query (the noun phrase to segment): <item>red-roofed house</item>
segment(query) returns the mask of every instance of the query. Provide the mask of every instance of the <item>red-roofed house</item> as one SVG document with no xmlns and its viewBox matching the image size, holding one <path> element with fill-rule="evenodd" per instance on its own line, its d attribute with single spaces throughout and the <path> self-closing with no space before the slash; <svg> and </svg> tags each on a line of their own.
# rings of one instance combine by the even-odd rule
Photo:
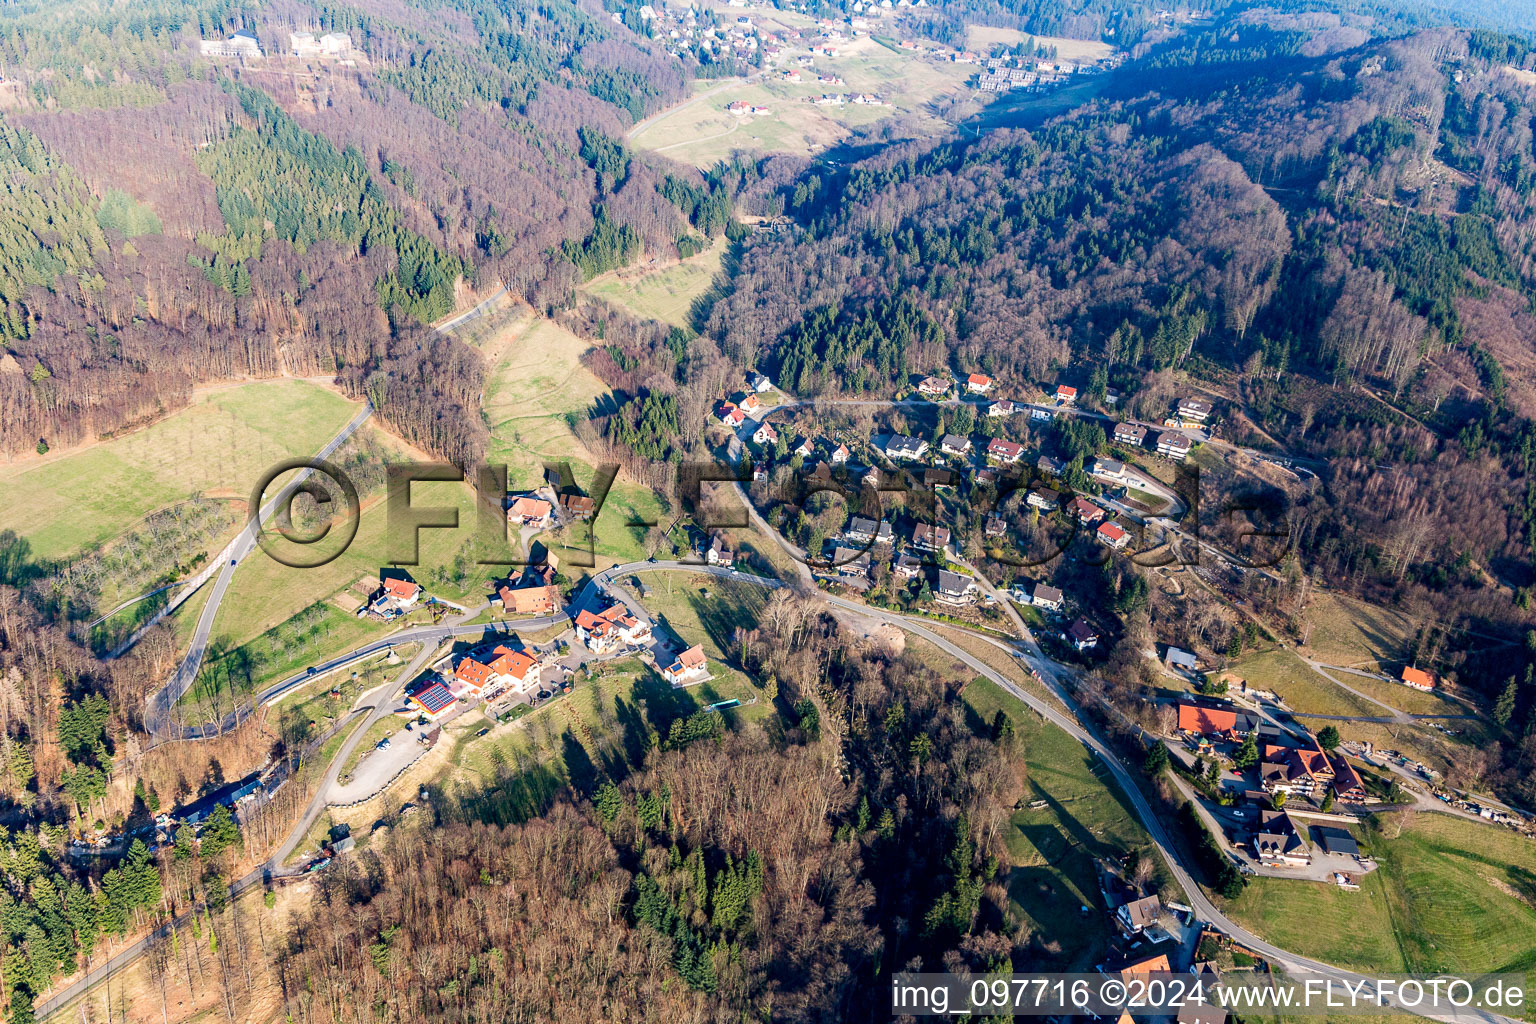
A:
<svg viewBox="0 0 1536 1024">
<path fill-rule="evenodd" d="M 1016 463 L 1024 452 L 1024 445 L 998 438 L 994 438 L 989 441 L 986 452 L 987 457 L 1008 464 Z"/>
<path fill-rule="evenodd" d="M 1080 524 L 1086 526 L 1095 524 L 1106 516 L 1103 509 L 1084 498 L 1080 496 L 1075 498 L 1068 506 L 1068 512 L 1077 518 Z"/>
<path fill-rule="evenodd" d="M 717 411 L 717 415 L 722 425 L 733 428 L 738 427 L 745 421 L 745 413 L 733 402 L 724 402 Z"/>
<path fill-rule="evenodd" d="M 575 626 L 578 636 L 594 653 L 607 654 L 625 644 L 636 647 L 649 643 L 652 637 L 650 625 L 634 616 L 623 603 L 618 603 L 598 614 L 585 609 L 576 616 Z"/>
<path fill-rule="evenodd" d="M 1130 537 L 1127 531 L 1114 522 L 1106 522 L 1099 525 L 1097 529 L 1098 539 L 1111 548 L 1117 550 L 1122 549 L 1128 544 Z"/>
<path fill-rule="evenodd" d="M 548 526 L 553 508 L 549 501 L 525 495 L 514 499 L 509 506 L 507 515 L 509 523 L 519 524 L 526 527 L 544 528 Z"/>
<path fill-rule="evenodd" d="M 558 608 L 560 601 L 558 588 L 552 585 L 514 588 L 503 584 L 498 592 L 504 611 L 508 614 L 525 614 L 540 615 L 551 614 Z"/>
<path fill-rule="evenodd" d="M 1204 736 L 1242 737 L 1253 729 L 1255 722 L 1254 716 L 1236 709 L 1217 708 L 1181 702 L 1178 706 L 1178 730 Z"/>
<path fill-rule="evenodd" d="M 381 580 L 381 587 L 367 609 L 386 618 L 391 618 L 400 615 L 414 607 L 422 595 L 422 588 L 410 579 L 389 578 Z"/>
<path fill-rule="evenodd" d="M 1065 403 L 1071 403 L 1075 402 L 1079 391 L 1074 387 L 1062 384 L 1057 387 L 1055 394 L 1058 401 Z"/>
<path fill-rule="evenodd" d="M 966 383 L 967 391 L 971 393 L 983 394 L 991 390 L 994 382 L 988 375 L 973 373 L 968 376 Z"/>
<path fill-rule="evenodd" d="M 1404 684 L 1416 689 L 1428 692 L 1433 690 L 1436 685 L 1435 677 L 1429 673 L 1414 667 L 1409 666 L 1402 669 L 1401 680 Z"/>
<path fill-rule="evenodd" d="M 457 700 L 449 688 L 439 681 L 435 680 L 419 686 L 407 694 L 408 699 L 419 708 L 420 713 L 433 720 L 437 719 L 452 709 Z"/>
<path fill-rule="evenodd" d="M 705 679 L 709 675 L 707 661 L 700 645 L 694 645 L 681 653 L 673 663 L 662 670 L 663 677 L 674 686 L 682 686 Z"/>
</svg>

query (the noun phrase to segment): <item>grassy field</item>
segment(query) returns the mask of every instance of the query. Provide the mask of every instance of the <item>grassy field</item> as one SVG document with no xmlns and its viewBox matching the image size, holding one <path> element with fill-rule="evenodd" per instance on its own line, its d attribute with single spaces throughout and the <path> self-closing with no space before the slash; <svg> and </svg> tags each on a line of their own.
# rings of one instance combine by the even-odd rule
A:
<svg viewBox="0 0 1536 1024">
<path fill-rule="evenodd" d="M 492 359 L 483 407 L 492 436 L 488 457 L 491 463 L 508 465 L 509 488 L 532 487 L 543 481 L 544 461 L 569 461 L 578 487 L 590 486 L 596 460 L 572 431 L 573 418 L 584 417 L 596 398 L 607 393 L 607 387 L 579 361 L 589 343 L 550 321 L 528 316 L 510 323 L 502 337 L 486 342 L 487 355 Z M 665 511 L 653 492 L 621 475 L 614 482 L 594 525 L 596 554 L 618 562 L 637 560 L 650 554 L 644 548 L 645 528 L 627 526 L 628 521 L 660 521 Z M 572 528 L 569 544 L 584 545 L 589 535 L 585 526 Z M 578 551 L 555 549 L 563 562 L 572 562 Z"/>
<path fill-rule="evenodd" d="M 197 681 L 180 702 L 186 708 L 210 706 L 219 692 L 233 685 L 238 694 L 223 693 L 224 698 L 258 692 L 270 684 L 357 647 L 385 633 L 392 627 L 373 617 L 360 618 L 327 601 L 321 601 L 307 607 L 280 624 L 245 642 L 222 658 L 209 657 Z M 242 666 L 232 677 L 226 669 L 235 662 Z"/>
<path fill-rule="evenodd" d="M 985 54 L 994 45 L 1014 46 L 1028 38 L 1034 40 L 1037 45 L 1055 48 L 1058 57 L 1063 60 L 1080 61 L 1094 61 L 1110 55 L 1113 51 L 1113 47 L 1098 40 L 1092 40 L 1045 36 L 1030 36 L 1016 29 L 989 26 L 969 25 L 966 31 L 967 47 Z"/>
<path fill-rule="evenodd" d="M 811 155 L 822 152 L 846 138 L 854 128 L 900 116 L 919 131 L 935 135 L 950 131 L 950 126 L 933 112 L 935 102 L 945 98 L 969 96 L 970 90 L 965 83 L 974 69 L 892 50 L 867 37 L 840 44 L 838 57 L 816 56 L 814 68 L 801 69 L 803 82 L 793 84 L 773 74 L 764 81 L 725 88 L 648 126 L 632 139 L 635 144 L 705 168 L 737 152 Z M 809 100 L 824 93 L 852 94 L 859 92 L 877 93 L 888 106 L 817 106 Z M 725 111 L 728 104 L 739 100 L 770 109 L 768 114 L 740 118 Z M 821 74 L 842 77 L 844 85 L 822 84 L 815 79 Z"/>
<path fill-rule="evenodd" d="M 236 572 L 214 625 L 214 637 L 227 637 L 236 645 L 247 643 L 290 618 L 299 611 L 334 594 L 365 575 L 377 576 L 381 569 L 398 564 L 433 593 L 451 600 L 483 600 L 485 583 L 496 571 L 494 566 L 468 566 L 462 586 L 434 578 L 432 569 L 451 566 L 475 536 L 476 516 L 473 487 L 467 483 L 430 482 L 413 484 L 412 501 L 415 507 L 442 506 L 459 510 L 459 529 L 426 529 L 419 531 L 419 566 L 397 563 L 396 559 L 410 553 L 388 537 L 386 506 L 382 498 L 364 506 L 355 538 L 344 552 L 325 565 L 314 568 L 294 568 L 282 564 L 258 550 Z"/>
<path fill-rule="evenodd" d="M 1364 878 L 1361 892 L 1348 893 L 1326 885 L 1275 879 L 1252 879 L 1243 897 L 1228 904 L 1228 912 L 1268 939 L 1297 952 L 1361 970 L 1439 973 L 1529 972 L 1536 967 L 1536 845 L 1507 830 L 1436 814 L 1419 814 L 1396 840 L 1372 837 L 1371 846 L 1381 859 L 1381 867 Z"/>
<path fill-rule="evenodd" d="M 993 683 L 979 678 L 966 686 L 963 698 L 980 723 L 990 723 L 998 710 L 1005 710 L 1014 722 L 1028 776 L 1022 807 L 1013 813 L 1007 844 L 1013 866 L 1008 887 L 1017 907 L 1043 943 L 1055 945 L 1060 967 L 1085 967 L 1096 961 L 1107 948 L 1109 923 L 1100 898 L 1094 866 L 1096 857 L 1117 857 L 1127 851 L 1149 846 L 1149 840 L 1118 790 L 1082 746 L 1061 730 L 1045 725 L 1033 712 Z M 1044 806 L 1027 806 L 1044 800 Z"/>
<path fill-rule="evenodd" d="M 315 454 L 356 413 L 357 407 L 329 390 L 304 381 L 286 380 L 254 383 L 208 392 L 184 409 L 144 429 L 53 458 L 0 467 L 0 485 L 7 497 L 0 511 L 0 529 L 10 528 L 29 540 L 39 558 L 59 558 L 105 542 L 127 530 L 146 514 L 199 493 L 245 498 L 264 468 L 285 457 Z"/>
<path fill-rule="evenodd" d="M 1379 716 L 1389 714 L 1386 710 L 1347 691 L 1317 673 L 1299 657 L 1289 650 L 1279 649 L 1243 658 L 1229 668 L 1229 672 L 1247 681 L 1250 688 L 1276 692 L 1288 706 L 1300 713 L 1364 716 Z"/>
<path fill-rule="evenodd" d="M 723 235 L 702 252 L 690 258 L 658 269 L 626 268 L 600 275 L 583 286 L 584 290 L 613 302 L 642 317 L 655 319 L 681 327 L 688 327 L 690 310 L 697 299 L 707 292 L 721 272 L 726 243 Z"/>
<path fill-rule="evenodd" d="M 1363 603 L 1339 594 L 1321 592 L 1316 595 L 1307 613 L 1312 632 L 1304 651 L 1317 661 L 1377 671 L 1385 663 L 1400 664 L 1406 656 L 1408 643 L 1417 627 L 1409 617 L 1393 610 Z"/>
</svg>

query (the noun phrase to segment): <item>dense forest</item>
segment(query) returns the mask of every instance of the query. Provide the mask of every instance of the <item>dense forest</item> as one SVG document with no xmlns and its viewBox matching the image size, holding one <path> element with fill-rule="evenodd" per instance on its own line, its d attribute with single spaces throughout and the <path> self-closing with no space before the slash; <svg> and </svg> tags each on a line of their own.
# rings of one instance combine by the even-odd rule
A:
<svg viewBox="0 0 1536 1024">
<path fill-rule="evenodd" d="M 618 715 L 640 717 L 624 742 L 638 746 L 572 772 L 571 788 L 522 779 L 489 780 L 485 798 L 441 806 L 433 843 L 407 831 L 327 880 L 325 899 L 297 926 L 282 964 L 293 1019 L 315 1022 L 400 1019 L 539 1019 L 594 1013 L 629 1020 L 716 1020 L 749 1016 L 795 1021 L 887 1019 L 886 991 L 872 979 L 893 969 L 984 970 L 1023 955 L 1043 966 L 1052 963 L 1051 936 L 1035 934 L 1010 906 L 1004 830 L 1025 783 L 1011 719 L 981 722 L 957 696 L 966 679 L 938 675 L 914 656 L 868 644 L 806 598 L 785 592 L 774 595 L 758 627 L 739 630 L 732 654 L 748 665 L 785 722 L 776 739 L 763 730 L 721 734 L 719 716 L 618 707 Z M 519 790 L 545 793 L 529 805 L 512 798 Z"/>
<path fill-rule="evenodd" d="M 197 382 L 284 373 L 333 374 L 355 395 L 380 398 L 380 414 L 407 438 L 453 460 L 471 462 L 485 447 L 477 409 L 481 370 L 472 353 L 425 330 L 470 295 L 505 286 L 543 308 L 563 301 L 582 278 L 632 258 L 642 247 L 669 252 L 695 234 L 688 211 L 662 193 L 672 176 L 637 161 L 619 181 L 602 175 L 595 143 L 684 93 L 686 67 L 588 5 L 555 1 L 535 8 L 471 2 L 408 8 L 383 3 L 344 8 L 166 1 L 124 9 L 95 0 L 17 6 L 0 49 L 6 94 L 0 121 L 0 159 L 13 186 L 0 199 L 0 330 L 11 356 L 0 379 L 0 414 L 7 457 L 109 435 L 183 405 Z M 347 31 L 358 59 L 342 63 L 288 57 L 290 30 Z M 202 56 L 199 40 L 221 38 L 240 28 L 255 33 L 266 56 L 259 60 Z M 708 188 L 696 175 L 685 187 Z"/>
</svg>

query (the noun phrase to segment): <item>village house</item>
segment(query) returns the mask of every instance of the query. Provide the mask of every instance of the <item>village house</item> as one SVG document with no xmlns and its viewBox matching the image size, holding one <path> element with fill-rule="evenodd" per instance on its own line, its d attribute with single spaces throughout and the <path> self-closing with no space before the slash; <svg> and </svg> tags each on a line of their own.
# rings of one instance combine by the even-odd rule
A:
<svg viewBox="0 0 1536 1024">
<path fill-rule="evenodd" d="M 918 392 L 930 398 L 939 398 L 948 394 L 950 387 L 949 381 L 933 376 L 929 376 L 922 379 L 918 385 Z"/>
<path fill-rule="evenodd" d="M 1130 539 L 1129 533 L 1116 522 L 1106 522 L 1099 525 L 1096 532 L 1099 541 L 1114 550 L 1120 550 L 1126 547 Z"/>
<path fill-rule="evenodd" d="M 994 513 L 988 515 L 985 520 L 983 533 L 985 537 L 992 538 L 1001 537 L 1007 534 L 1007 521 L 1000 515 Z"/>
<path fill-rule="evenodd" d="M 1210 702 L 1197 703 L 1188 701 L 1182 701 L 1177 704 L 1177 727 L 1179 731 L 1196 736 L 1234 740 L 1244 738 L 1258 726 L 1258 717 L 1233 705 Z"/>
<path fill-rule="evenodd" d="M 847 463 L 850 457 L 850 451 L 846 445 L 839 443 L 829 451 L 828 460 L 833 465 L 842 465 Z"/>
<path fill-rule="evenodd" d="M 919 550 L 932 553 L 941 552 L 948 546 L 950 539 L 950 530 L 946 527 L 919 523 L 914 527 L 912 537 L 912 546 Z"/>
<path fill-rule="evenodd" d="M 1035 583 L 1031 595 L 1031 602 L 1034 606 L 1043 608 L 1049 611 L 1060 611 L 1064 604 L 1064 596 L 1062 591 L 1052 586 L 1042 583 Z"/>
<path fill-rule="evenodd" d="M 966 388 L 969 393 L 978 394 L 985 394 L 992 389 L 994 382 L 989 376 L 977 373 L 972 373 L 967 377 Z"/>
<path fill-rule="evenodd" d="M 1120 402 L 1122 395 L 1120 391 L 1112 387 L 1107 387 L 1105 391 L 1104 402 L 1107 406 L 1116 407 Z"/>
<path fill-rule="evenodd" d="M 736 404 L 743 412 L 748 414 L 756 412 L 762 408 L 762 404 L 756 393 L 748 392 L 736 397 Z"/>
<path fill-rule="evenodd" d="M 954 456 L 964 456 L 969 454 L 972 449 L 972 443 L 969 438 L 953 434 L 946 434 L 941 438 L 940 449 L 943 453 Z"/>
<path fill-rule="evenodd" d="M 778 439 L 778 433 L 771 422 L 764 420 L 758 426 L 752 437 L 753 441 L 760 445 L 764 445 L 776 443 Z"/>
<path fill-rule="evenodd" d="M 1158 454 L 1175 461 L 1184 461 L 1192 447 L 1192 443 L 1188 436 L 1174 431 L 1165 431 L 1159 435 L 1156 448 Z"/>
<path fill-rule="evenodd" d="M 1115 921 L 1124 937 L 1130 938 L 1152 929 L 1158 929 L 1164 912 L 1161 902 L 1155 893 L 1123 904 L 1115 912 Z"/>
<path fill-rule="evenodd" d="M 1282 792 L 1309 795 L 1325 791 L 1334 779 L 1334 770 L 1327 757 L 1320 747 L 1301 748 L 1272 744 L 1264 744 L 1260 769 L 1260 782 L 1269 793 Z"/>
<path fill-rule="evenodd" d="M 1076 496 L 1068 506 L 1068 512 L 1076 518 L 1081 525 L 1086 526 L 1094 525 L 1105 518 L 1105 511 L 1101 508 L 1081 496 Z"/>
<path fill-rule="evenodd" d="M 352 44 L 349 34 L 333 32 L 325 34 L 316 40 L 313 32 L 290 32 L 290 52 L 292 56 L 302 58 L 338 59 L 347 57 L 350 53 Z"/>
<path fill-rule="evenodd" d="M 724 535 L 720 533 L 716 533 L 711 536 L 710 541 L 704 552 L 705 562 L 712 566 L 729 567 L 733 566 L 737 554 L 727 545 Z"/>
<path fill-rule="evenodd" d="M 543 615 L 552 614 L 560 606 L 560 597 L 558 588 L 552 585 L 514 587 L 508 584 L 504 584 L 498 588 L 498 597 L 506 614 L 520 614 Z"/>
<path fill-rule="evenodd" d="M 1063 404 L 1068 404 L 1075 403 L 1078 395 L 1078 390 L 1074 387 L 1060 383 L 1056 389 L 1055 394 L 1057 401 Z"/>
<path fill-rule="evenodd" d="M 1014 464 L 1022 457 L 1024 450 L 1023 445 L 1000 438 L 994 438 L 989 441 L 986 452 L 988 458 L 1004 464 Z"/>
<path fill-rule="evenodd" d="M 1124 463 L 1113 459 L 1101 458 L 1095 460 L 1091 465 L 1090 473 L 1095 476 L 1104 477 L 1117 482 L 1124 482 L 1126 478 L 1126 467 Z"/>
<path fill-rule="evenodd" d="M 815 449 L 813 442 L 810 437 L 802 437 L 795 446 L 791 449 L 790 454 L 799 456 L 803 458 L 808 458 L 814 455 Z"/>
<path fill-rule="evenodd" d="M 871 559 L 869 553 L 863 550 L 839 545 L 835 547 L 831 559 L 832 565 L 842 577 L 868 578 L 871 567 Z"/>
<path fill-rule="evenodd" d="M 1305 842 L 1288 813 L 1283 810 L 1261 810 L 1253 845 L 1261 863 L 1278 866 L 1304 866 L 1311 863 L 1311 855 Z"/>
<path fill-rule="evenodd" d="M 988 407 L 986 415 L 991 416 L 1009 416 L 1014 414 L 1017 410 L 1015 403 L 1010 400 L 1003 399 L 992 403 Z"/>
<path fill-rule="evenodd" d="M 1026 498 L 1026 504 L 1030 507 L 1038 509 L 1043 512 L 1052 512 L 1059 508 L 1060 495 L 1058 491 L 1047 487 L 1041 487 L 1037 489 L 1031 488 L 1028 492 Z"/>
<path fill-rule="evenodd" d="M 589 496 L 585 495 L 569 493 L 559 494 L 559 504 L 567 516 L 576 521 L 584 521 L 589 520 L 596 514 L 597 508 L 595 500 Z"/>
<path fill-rule="evenodd" d="M 1036 462 L 1036 470 L 1044 476 L 1059 477 L 1065 471 L 1066 465 L 1064 461 L 1047 455 L 1041 455 Z"/>
<path fill-rule="evenodd" d="M 721 424 L 729 428 L 738 428 L 745 420 L 745 413 L 733 402 L 724 402 L 717 411 L 717 417 Z"/>
<path fill-rule="evenodd" d="M 1053 419 L 1054 413 L 1048 408 L 1036 406 L 1031 406 L 1031 421 L 1047 421 Z"/>
<path fill-rule="evenodd" d="M 953 605 L 963 605 L 973 603 L 979 591 L 978 584 L 970 577 L 950 572 L 941 569 L 938 573 L 937 586 L 934 592 L 935 599 L 940 602 Z"/>
<path fill-rule="evenodd" d="M 1436 680 L 1434 676 L 1427 672 L 1412 666 L 1403 667 L 1400 678 L 1404 685 L 1426 692 L 1434 690 L 1436 686 Z"/>
<path fill-rule="evenodd" d="M 1361 852 L 1357 841 L 1347 830 L 1335 826 L 1321 825 L 1314 827 L 1317 840 L 1326 853 L 1361 858 Z"/>
<path fill-rule="evenodd" d="M 914 460 L 922 458 L 928 450 L 928 443 L 918 438 L 901 435 L 895 435 L 890 439 L 885 448 L 886 455 L 891 458 L 905 460 Z"/>
<path fill-rule="evenodd" d="M 386 578 L 381 581 L 381 587 L 368 607 L 368 610 L 385 618 L 392 618 L 407 612 L 416 606 L 423 592 L 421 586 L 411 580 L 399 578 Z"/>
<path fill-rule="evenodd" d="M 541 529 L 549 527 L 553 509 L 551 502 L 528 495 L 523 495 L 513 499 L 508 507 L 507 518 L 510 524 Z"/>
<path fill-rule="evenodd" d="M 695 645 L 680 653 L 671 664 L 661 670 L 664 679 L 676 688 L 707 679 L 709 675 L 707 660 L 700 645 Z"/>
<path fill-rule="evenodd" d="M 946 467 L 930 466 L 925 468 L 923 475 L 924 486 L 930 488 L 952 487 L 957 479 L 955 472 Z"/>
<path fill-rule="evenodd" d="M 1096 647 L 1101 638 L 1099 631 L 1088 623 L 1085 619 L 1079 617 L 1070 624 L 1065 634 L 1066 638 L 1080 653 Z"/>
<path fill-rule="evenodd" d="M 759 372 L 749 373 L 747 379 L 748 385 L 754 392 L 761 393 L 771 390 L 773 386 L 771 379 Z"/>
<path fill-rule="evenodd" d="M 434 721 L 450 712 L 457 703 L 457 699 L 449 688 L 441 681 L 435 679 L 419 681 L 411 686 L 406 693 L 407 700 L 416 707 L 418 713 Z"/>
<path fill-rule="evenodd" d="M 640 647 L 650 643 L 652 636 L 650 625 L 637 617 L 620 601 L 599 614 L 584 609 L 575 617 L 574 624 L 578 638 L 593 652 L 600 655 L 611 653 L 622 646 Z"/>
<path fill-rule="evenodd" d="M 1337 799 L 1354 803 L 1363 803 L 1367 797 L 1367 792 L 1359 774 L 1343 755 L 1335 753 L 1328 758 L 1334 773 L 1333 789 Z"/>
<path fill-rule="evenodd" d="M 1130 446 L 1143 447 L 1147 432 L 1147 428 L 1139 424 L 1122 422 L 1115 426 L 1113 437 L 1114 443 Z"/>
<path fill-rule="evenodd" d="M 891 525 L 884 521 L 878 521 L 865 517 L 853 516 L 844 532 L 844 537 L 851 545 L 867 546 L 873 543 L 888 545 L 894 543 L 894 534 Z"/>
<path fill-rule="evenodd" d="M 1178 418 L 1186 422 L 1203 423 L 1207 420 L 1213 410 L 1211 402 L 1196 398 L 1186 398 L 1180 400 L 1177 405 Z"/>
<path fill-rule="evenodd" d="M 462 700 L 493 699 L 508 690 L 524 695 L 537 686 L 542 671 L 537 658 L 523 650 L 516 650 L 500 644 L 489 650 L 479 648 L 460 658 L 451 679 L 446 683 L 456 698 Z"/>
<path fill-rule="evenodd" d="M 909 580 L 919 575 L 922 570 L 922 562 L 911 554 L 901 553 L 894 558 L 892 564 L 892 574 L 900 578 Z"/>
<path fill-rule="evenodd" d="M 984 467 L 977 470 L 975 474 L 975 479 L 978 484 L 983 484 L 995 486 L 999 479 L 997 469 L 990 467 Z"/>
</svg>

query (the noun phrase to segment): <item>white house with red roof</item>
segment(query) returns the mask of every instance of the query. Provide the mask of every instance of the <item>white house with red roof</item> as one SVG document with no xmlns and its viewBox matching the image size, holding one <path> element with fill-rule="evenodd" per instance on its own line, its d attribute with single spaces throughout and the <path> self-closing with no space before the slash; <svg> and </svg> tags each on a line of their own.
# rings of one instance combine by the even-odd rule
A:
<svg viewBox="0 0 1536 1024">
<path fill-rule="evenodd" d="M 423 593 L 421 586 L 413 581 L 399 578 L 389 578 L 381 580 L 381 587 L 368 606 L 368 610 L 385 618 L 392 618 L 409 611 L 417 605 Z"/>
<path fill-rule="evenodd" d="M 516 650 L 500 644 L 490 649 L 478 648 L 460 660 L 448 685 L 456 698 L 462 700 L 491 699 L 508 690 L 525 695 L 537 686 L 541 673 L 540 661 L 525 650 Z"/>
<path fill-rule="evenodd" d="M 992 438 L 989 443 L 986 450 L 987 457 L 1006 464 L 1016 463 L 1021 457 L 1025 450 L 1023 445 L 1000 438 Z"/>
<path fill-rule="evenodd" d="M 724 402 L 717 411 L 717 417 L 722 424 L 731 428 L 739 427 L 745 421 L 746 415 L 734 402 Z"/>
<path fill-rule="evenodd" d="M 606 654 L 618 650 L 621 646 L 638 647 L 651 643 L 652 635 L 650 624 L 638 618 L 621 602 L 597 614 L 585 609 L 578 613 L 574 623 L 578 638 L 596 654 Z"/>
<path fill-rule="evenodd" d="M 969 393 L 978 394 L 984 394 L 990 391 L 994 385 L 993 379 L 984 374 L 976 373 L 970 373 L 966 381 L 966 388 Z"/>
<path fill-rule="evenodd" d="M 1064 403 L 1075 403 L 1078 395 L 1078 390 L 1074 387 L 1063 384 L 1059 384 L 1054 395 L 1058 401 Z"/>
<path fill-rule="evenodd" d="M 1129 533 L 1116 522 L 1104 522 L 1099 525 L 1096 532 L 1099 540 L 1107 546 L 1115 550 L 1123 549 L 1128 543 L 1130 538 Z"/>
<path fill-rule="evenodd" d="M 679 687 L 702 681 L 709 677 L 707 660 L 700 645 L 694 645 L 677 656 L 673 663 L 661 669 L 662 676 L 673 686 Z"/>
</svg>

